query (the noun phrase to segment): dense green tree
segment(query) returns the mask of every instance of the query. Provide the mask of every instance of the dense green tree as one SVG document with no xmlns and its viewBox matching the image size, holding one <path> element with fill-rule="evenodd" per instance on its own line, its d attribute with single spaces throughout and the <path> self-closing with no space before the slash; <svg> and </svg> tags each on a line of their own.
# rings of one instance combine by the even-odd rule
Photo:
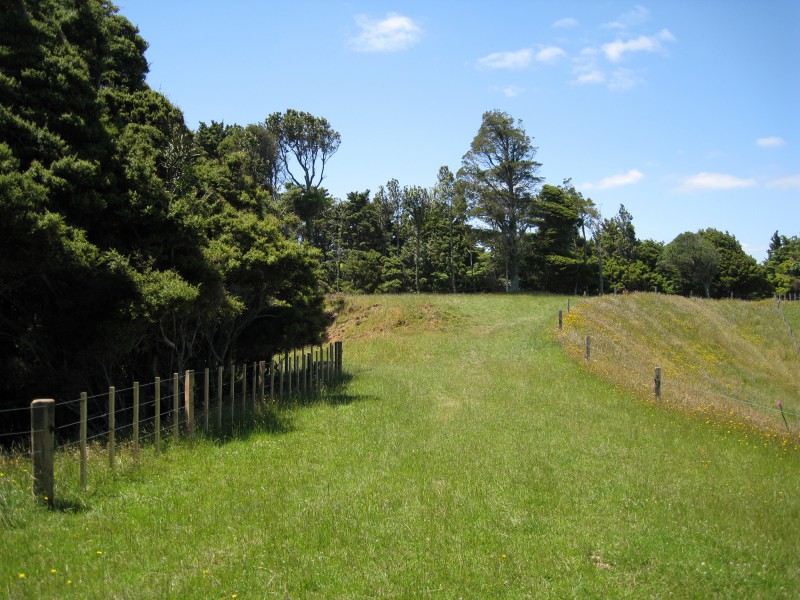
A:
<svg viewBox="0 0 800 600">
<path fill-rule="evenodd" d="M 685 294 L 691 292 L 699 285 L 708 299 L 711 295 L 711 286 L 719 272 L 720 256 L 714 245 L 698 233 L 685 232 L 679 235 L 671 242 L 665 246 L 659 264 L 664 268 L 673 273 L 677 286 L 678 291 Z"/>
<path fill-rule="evenodd" d="M 579 282 L 582 260 L 576 257 L 575 246 L 578 226 L 580 222 L 578 210 L 572 197 L 562 188 L 550 185 L 544 185 L 531 211 L 535 232 L 529 236 L 528 259 L 530 263 L 536 287 L 544 290 L 564 292 L 575 292 Z"/>
<path fill-rule="evenodd" d="M 719 273 L 712 283 L 711 294 L 716 297 L 729 297 L 732 293 L 735 297 L 751 299 L 767 297 L 772 294 L 772 287 L 767 278 L 766 269 L 762 266 L 752 257 L 745 253 L 737 239 L 727 232 L 723 233 L 715 229 L 710 228 L 699 231 L 698 234 L 712 244 L 719 255 Z"/>
<path fill-rule="evenodd" d="M 483 114 L 481 126 L 471 144 L 470 150 L 463 157 L 459 177 L 476 216 L 490 226 L 497 236 L 496 247 L 504 258 L 507 287 L 508 291 L 517 291 L 519 287 L 520 242 L 532 223 L 532 209 L 537 189 L 542 180 L 537 174 L 541 164 L 534 160 L 537 151 L 519 121 L 503 112 L 495 110 Z"/>
<path fill-rule="evenodd" d="M 57 396 L 95 389 L 116 381 L 181 370 L 191 364 L 255 358 L 292 345 L 319 341 L 326 319 L 317 282 L 318 251 L 286 240 L 284 233 L 298 230 L 274 197 L 277 145 L 266 126 L 201 126 L 196 136 L 186 128 L 181 111 L 146 85 L 145 43 L 136 29 L 106 0 L 19 0 L 4 2 L 0 26 L 0 240 L 0 367 L 7 375 L 0 384 L 0 406 L 25 403 L 37 395 Z"/>
<path fill-rule="evenodd" d="M 800 293 L 800 237 L 796 236 L 789 237 L 781 235 L 776 231 L 772 237 L 768 251 L 768 256 L 764 264 L 769 280 L 773 286 L 776 294 L 795 293 Z"/>
<path fill-rule="evenodd" d="M 265 128 L 276 140 L 276 152 L 284 180 L 289 183 L 290 204 L 294 206 L 297 213 L 306 225 L 305 238 L 309 240 L 313 237 L 313 222 L 331 202 L 326 190 L 321 187 L 327 163 L 339 148 L 341 137 L 324 118 L 314 116 L 305 112 L 290 109 L 283 113 L 273 113 L 265 121 Z"/>
</svg>

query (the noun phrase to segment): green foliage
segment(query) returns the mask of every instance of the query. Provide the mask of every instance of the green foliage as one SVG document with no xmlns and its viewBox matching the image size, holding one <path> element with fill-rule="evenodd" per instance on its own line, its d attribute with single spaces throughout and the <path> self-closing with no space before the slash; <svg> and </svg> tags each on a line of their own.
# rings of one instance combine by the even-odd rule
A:
<svg viewBox="0 0 800 600">
<path fill-rule="evenodd" d="M 497 236 L 495 249 L 504 259 L 507 284 L 510 291 L 517 291 L 519 287 L 520 242 L 532 223 L 532 207 L 535 201 L 535 192 L 542 179 L 536 174 L 542 165 L 534 160 L 537 150 L 523 129 L 522 124 L 504 112 L 496 110 L 484 113 L 481 125 L 471 144 L 470 150 L 464 155 L 458 176 L 474 215 L 490 226 Z"/>
<path fill-rule="evenodd" d="M 686 294 L 695 290 L 698 285 L 702 288 L 706 297 L 710 297 L 712 283 L 719 273 L 720 255 L 712 243 L 700 234 L 687 232 L 679 235 L 665 247 L 660 260 L 660 265 L 666 270 L 672 273 L 677 288 L 680 293 Z"/>
<path fill-rule="evenodd" d="M 779 294 L 794 293 L 800 293 L 800 237 L 796 236 L 789 237 L 781 235 L 776 231 L 772 238 L 768 252 L 768 257 L 764 264 L 768 277 L 774 288 L 775 293 Z"/>
<path fill-rule="evenodd" d="M 103 0 L 21 0 L 4 4 L 0 36 L 4 44 L 0 57 L 0 338 L 0 369 L 9 375 L 0 382 L 0 407 L 26 405 L 34 396 L 75 396 L 81 390 L 91 391 L 114 381 L 129 381 L 156 368 L 163 374 L 205 363 L 264 357 L 277 350 L 319 340 L 327 321 L 317 280 L 319 254 L 285 238 L 297 231 L 298 218 L 275 197 L 279 165 L 277 141 L 266 125 L 201 125 L 196 136 L 185 127 L 182 113 L 162 95 L 146 87 L 146 42 L 115 6 Z"/>
<path fill-rule="evenodd" d="M 731 296 L 748 299 L 756 299 L 770 296 L 772 292 L 772 286 L 768 280 L 765 267 L 757 264 L 756 260 L 744 252 L 739 242 L 733 235 L 708 228 L 697 233 L 712 244 L 719 255 L 719 274 L 713 282 L 711 293 L 714 297 L 727 297 Z"/>
</svg>

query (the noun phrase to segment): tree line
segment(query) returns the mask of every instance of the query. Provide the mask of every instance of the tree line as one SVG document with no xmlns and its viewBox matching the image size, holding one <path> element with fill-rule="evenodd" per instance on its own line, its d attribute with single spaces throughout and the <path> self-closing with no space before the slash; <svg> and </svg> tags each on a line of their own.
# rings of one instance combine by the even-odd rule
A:
<svg viewBox="0 0 800 600">
<path fill-rule="evenodd" d="M 112 383 L 210 365 L 256 360 L 292 347 L 320 342 L 331 317 L 325 306 L 325 293 L 535 291 L 570 293 L 646 290 L 753 298 L 800 289 L 800 239 L 774 234 L 766 263 L 758 265 L 731 235 L 711 229 L 683 234 L 668 244 L 636 238 L 631 215 L 622 207 L 608 219 L 567 180 L 558 185 L 544 184 L 533 143 L 520 122 L 500 111 L 486 112 L 457 172 L 441 166 L 434 187 L 402 185 L 394 178 L 376 191 L 355 191 L 334 200 L 321 184 L 342 139 L 326 119 L 293 109 L 268 115 L 262 122 L 242 126 L 212 120 L 191 131 L 178 108 L 147 85 L 146 43 L 136 28 L 107 0 L 3 0 L 0 24 L 0 372 L 0 408 L 27 405 L 31 398 L 74 394 L 76 390 L 100 390 Z"/>
</svg>

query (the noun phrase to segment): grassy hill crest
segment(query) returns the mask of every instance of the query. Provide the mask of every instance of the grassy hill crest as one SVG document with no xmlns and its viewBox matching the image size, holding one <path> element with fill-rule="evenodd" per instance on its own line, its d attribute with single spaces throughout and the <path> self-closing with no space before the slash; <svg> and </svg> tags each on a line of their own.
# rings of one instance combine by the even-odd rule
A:
<svg viewBox="0 0 800 600">
<path fill-rule="evenodd" d="M 786 426 L 777 407 L 780 400 L 790 430 L 797 434 L 800 419 L 800 359 L 792 341 L 790 332 L 775 301 L 748 302 L 725 300 L 720 301 L 647 293 L 601 296 L 583 302 L 566 315 L 559 339 L 566 352 L 574 359 L 585 364 L 585 337 L 590 335 L 592 356 L 587 368 L 611 382 L 644 395 L 653 396 L 654 367 L 662 367 L 662 399 L 685 409 L 736 418 L 770 430 L 786 432 Z"/>
</svg>

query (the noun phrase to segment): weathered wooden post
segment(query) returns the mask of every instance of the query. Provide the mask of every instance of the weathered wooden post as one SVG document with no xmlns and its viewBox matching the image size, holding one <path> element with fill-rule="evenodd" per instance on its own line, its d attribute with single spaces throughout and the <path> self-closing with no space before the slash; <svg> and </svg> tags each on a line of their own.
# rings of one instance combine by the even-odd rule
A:
<svg viewBox="0 0 800 600">
<path fill-rule="evenodd" d="M 113 469 L 115 462 L 115 386 L 110 386 L 109 391 L 108 410 L 109 438 L 108 442 L 109 464 L 110 468 Z"/>
<path fill-rule="evenodd" d="M 179 373 L 173 373 L 173 404 L 172 411 L 173 415 L 172 419 L 173 433 L 173 437 L 177 440 L 179 436 Z"/>
<path fill-rule="evenodd" d="M 275 401 L 275 392 L 274 394 L 275 386 L 275 378 L 276 362 L 273 356 L 270 361 L 270 403 L 274 405 Z"/>
<path fill-rule="evenodd" d="M 53 493 L 54 487 L 55 411 L 55 399 L 36 399 L 31 402 L 31 447 L 33 467 L 33 493 L 35 497 L 46 502 L 51 509 L 54 505 Z"/>
<path fill-rule="evenodd" d="M 288 391 L 288 395 L 291 396 L 292 394 L 292 382 L 293 378 L 291 370 L 291 360 L 290 355 L 287 350 L 284 356 L 284 363 L 286 372 L 286 376 Z"/>
<path fill-rule="evenodd" d="M 231 362 L 230 383 L 230 391 L 231 413 L 231 423 L 235 422 L 235 366 L 233 362 Z"/>
<path fill-rule="evenodd" d="M 587 361 L 589 361 L 591 352 L 590 336 L 587 335 L 585 339 L 585 357 Z"/>
<path fill-rule="evenodd" d="M 265 384 L 266 366 L 265 361 L 259 361 L 259 395 L 258 400 L 261 412 L 263 412 L 265 403 Z"/>
<path fill-rule="evenodd" d="M 297 362 L 297 349 L 295 348 L 292 352 L 292 362 L 294 365 L 294 393 L 299 395 L 300 391 L 300 363 Z"/>
<path fill-rule="evenodd" d="M 222 421 L 223 399 L 223 390 L 224 366 L 219 365 L 218 369 L 216 382 L 217 388 L 217 409 L 216 413 L 217 431 L 221 431 Z"/>
<path fill-rule="evenodd" d="M 207 366 L 204 370 L 204 387 L 203 410 L 204 433 L 207 433 L 209 429 L 209 415 L 210 393 L 210 371 Z"/>
<path fill-rule="evenodd" d="M 279 399 L 283 399 L 284 391 L 284 381 L 285 375 L 286 363 L 284 359 L 279 359 L 279 367 L 278 365 L 279 373 L 279 393 L 278 395 Z"/>
<path fill-rule="evenodd" d="M 185 374 L 184 397 L 185 416 L 187 424 L 187 432 L 189 437 L 193 437 L 194 433 L 194 371 L 187 370 Z"/>
<path fill-rule="evenodd" d="M 245 420 L 246 418 L 246 411 L 247 389 L 247 363 L 244 363 L 242 367 L 242 386 L 241 390 L 242 396 L 242 407 L 240 417 L 240 419 Z"/>
<path fill-rule="evenodd" d="M 337 375 L 341 377 L 343 370 L 343 356 L 342 358 L 343 350 L 343 343 L 341 340 L 336 342 L 337 353 L 336 360 L 336 367 Z"/>
<path fill-rule="evenodd" d="M 301 391 L 304 395 L 307 390 L 307 368 L 306 355 L 303 348 L 301 351 L 301 379 L 300 377 L 301 385 Z"/>
<path fill-rule="evenodd" d="M 160 377 L 155 377 L 155 392 L 154 405 L 155 415 L 154 421 L 155 433 L 155 453 L 157 456 L 160 452 L 161 428 L 161 382 Z"/>
<path fill-rule="evenodd" d="M 558 316 L 558 327 L 559 331 L 561 331 L 563 327 L 563 311 L 559 309 Z"/>
<path fill-rule="evenodd" d="M 133 436 L 134 456 L 135 460 L 139 461 L 139 435 L 140 401 L 140 389 L 138 381 L 134 381 L 133 386 Z"/>
<path fill-rule="evenodd" d="M 656 399 L 660 399 L 661 395 L 661 368 L 656 366 L 655 370 L 654 385 L 654 391 Z"/>
<path fill-rule="evenodd" d="M 87 392 L 82 392 L 80 396 L 80 481 L 81 489 L 85 491 L 87 487 L 87 423 L 88 419 Z"/>
<path fill-rule="evenodd" d="M 251 385 L 251 393 L 250 391 L 251 399 L 251 420 L 255 415 L 255 409 L 257 393 L 257 383 L 258 365 L 255 361 L 252 366 Z"/>
</svg>

